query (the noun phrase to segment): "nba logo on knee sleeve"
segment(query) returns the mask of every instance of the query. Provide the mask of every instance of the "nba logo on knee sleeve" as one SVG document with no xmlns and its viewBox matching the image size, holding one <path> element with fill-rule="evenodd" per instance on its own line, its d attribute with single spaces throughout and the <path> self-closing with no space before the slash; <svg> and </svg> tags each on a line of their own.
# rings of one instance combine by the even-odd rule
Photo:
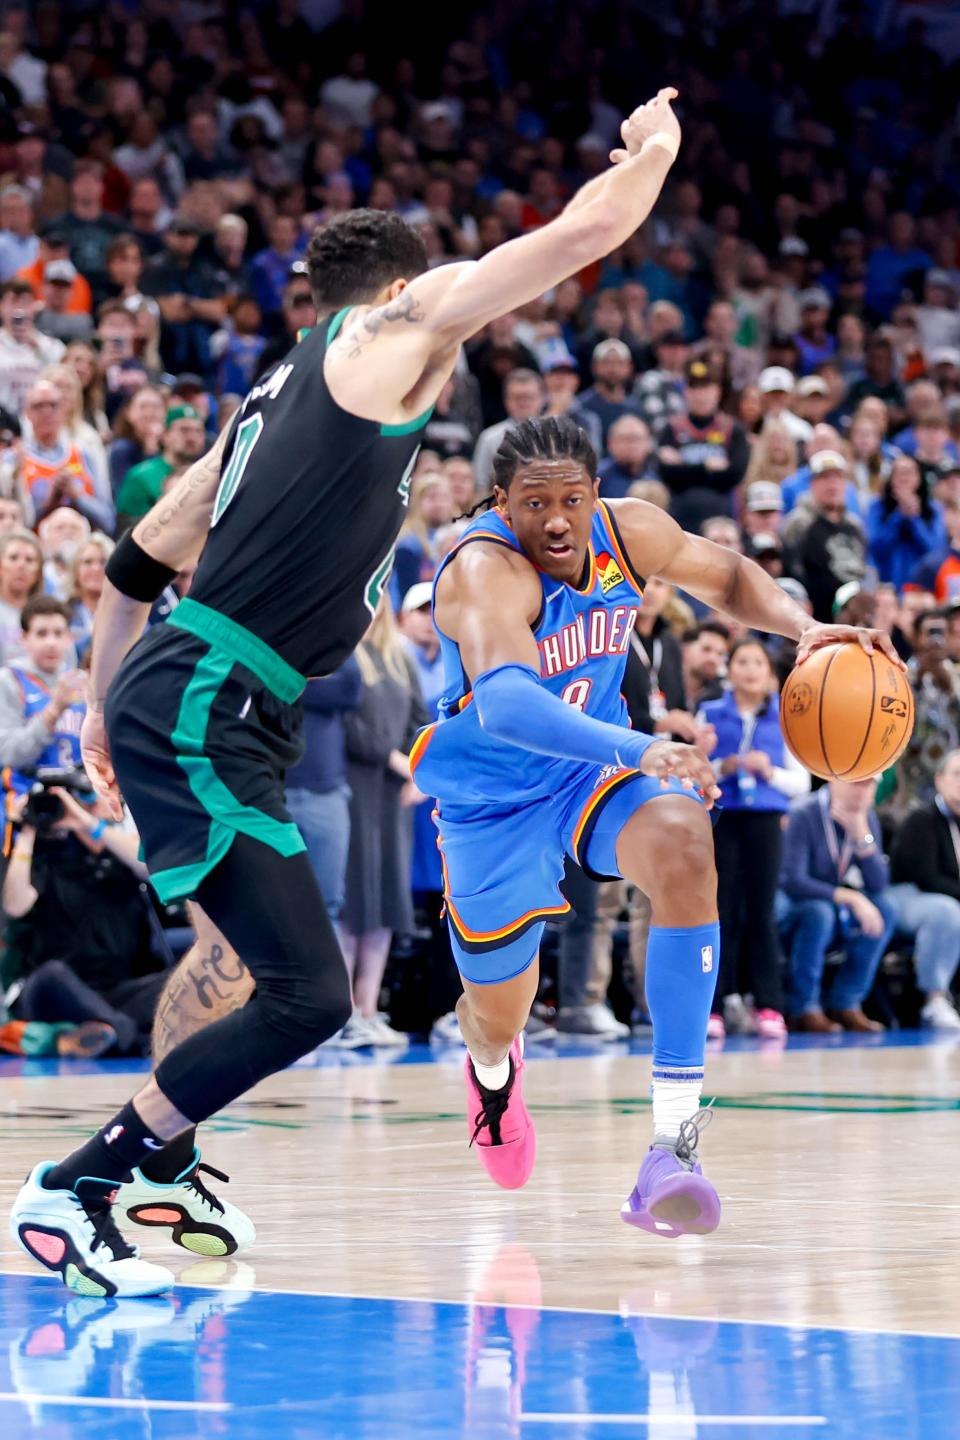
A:
<svg viewBox="0 0 960 1440">
<path fill-rule="evenodd" d="M 702 973 L 708 973 L 712 971 L 714 962 L 713 955 L 713 945 L 701 946 L 701 957 Z"/>
</svg>

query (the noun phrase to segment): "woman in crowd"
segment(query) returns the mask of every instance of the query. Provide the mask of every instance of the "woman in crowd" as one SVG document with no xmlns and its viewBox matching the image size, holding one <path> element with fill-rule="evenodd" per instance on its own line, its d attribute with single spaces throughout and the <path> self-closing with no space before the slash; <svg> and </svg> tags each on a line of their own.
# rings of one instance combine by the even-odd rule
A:
<svg viewBox="0 0 960 1440">
<path fill-rule="evenodd" d="M 892 457 L 887 454 L 882 444 L 880 432 L 874 419 L 869 413 L 858 413 L 853 419 L 848 437 L 852 466 L 852 476 L 860 497 L 862 514 L 866 512 L 872 499 L 880 494 L 889 478 L 892 464 Z"/>
<path fill-rule="evenodd" d="M 792 799 L 810 790 L 810 776 L 787 753 L 780 729 L 776 682 L 769 658 L 760 641 L 749 637 L 735 644 L 728 663 L 729 687 L 720 699 L 703 704 L 697 718 L 702 724 L 712 726 L 717 737 L 710 750 L 722 790 L 722 812 L 715 832 L 720 922 L 723 939 L 714 1013 L 710 1019 L 710 1034 L 720 1038 L 726 1030 L 753 1031 L 769 1039 L 786 1035 L 780 954 L 775 917 L 775 900 L 782 850 L 782 822 Z M 751 1015 L 741 997 L 744 988 L 752 993 L 755 1013 Z M 741 961 L 746 984 L 741 986 Z"/>
<path fill-rule="evenodd" d="M 392 609 L 384 597 L 357 655 L 363 686 L 359 707 L 345 718 L 351 808 L 351 830 L 341 934 L 345 959 L 352 981 L 355 1012 L 336 1041 L 341 1047 L 406 1045 L 406 1038 L 391 1028 L 378 1012 L 380 991 L 393 933 L 410 934 L 414 926 L 411 889 L 412 839 L 412 806 L 424 799 L 411 780 L 408 753 L 416 730 L 428 720 L 411 656 L 398 631 Z"/>
<path fill-rule="evenodd" d="M 108 460 L 111 488 L 115 498 L 128 469 L 159 453 L 166 408 L 161 392 L 153 385 L 143 385 L 133 394 L 117 415 L 113 428 L 113 439 L 108 448 Z"/>
<path fill-rule="evenodd" d="M 948 540 L 942 506 L 932 499 L 923 483 L 920 468 L 914 458 L 899 454 L 893 461 L 883 492 L 872 503 L 867 513 L 867 528 L 870 558 L 877 569 L 880 580 L 891 583 L 899 590 L 911 577 L 920 561 L 930 552 L 947 551 Z"/>
<path fill-rule="evenodd" d="M 450 485 L 443 471 L 437 468 L 423 472 L 413 480 L 409 510 L 397 544 L 396 559 L 390 588 L 395 610 L 399 611 L 404 596 L 409 588 L 419 581 L 432 579 L 439 562 L 435 547 L 436 530 L 452 522 L 455 513 Z"/>
<path fill-rule="evenodd" d="M 96 428 L 84 418 L 84 400 L 82 387 L 76 370 L 68 364 L 49 365 L 41 372 L 40 379 L 50 381 L 60 395 L 66 419 L 64 428 L 69 441 L 79 447 L 92 471 L 91 478 L 98 494 L 106 488 L 108 474 L 107 457 L 103 441 Z"/>
<path fill-rule="evenodd" d="M 5 664 L 20 653 L 22 639 L 21 614 L 26 601 L 42 589 L 43 554 L 40 542 L 36 535 L 26 530 L 12 530 L 0 536 L 0 652 Z"/>
<path fill-rule="evenodd" d="M 103 588 L 106 564 L 114 548 L 114 541 L 100 532 L 95 532 L 75 552 L 71 567 L 71 583 L 68 601 L 71 611 L 70 627 L 78 655 L 81 659 L 92 641 L 94 619 Z"/>
<path fill-rule="evenodd" d="M 105 392 L 97 361 L 97 356 L 91 345 L 83 341 L 75 341 L 67 346 L 66 363 L 73 368 L 79 379 L 82 390 L 82 416 L 103 437 L 109 436 L 110 429 L 105 412 Z"/>
<path fill-rule="evenodd" d="M 758 481 L 771 482 L 781 485 L 786 477 L 794 473 L 798 467 L 797 444 L 784 425 L 775 420 L 764 427 L 755 441 L 743 483 L 744 490 L 751 484 Z"/>
</svg>

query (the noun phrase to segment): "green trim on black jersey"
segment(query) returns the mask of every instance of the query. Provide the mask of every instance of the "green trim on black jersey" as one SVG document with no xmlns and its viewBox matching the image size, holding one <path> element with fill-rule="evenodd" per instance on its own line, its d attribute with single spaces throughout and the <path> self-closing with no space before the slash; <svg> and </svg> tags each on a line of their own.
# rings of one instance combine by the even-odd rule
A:
<svg viewBox="0 0 960 1440">
<path fill-rule="evenodd" d="M 431 405 L 429 409 L 413 420 L 399 425 L 380 424 L 380 436 L 387 437 L 406 436 L 425 426 L 432 416 L 435 406 Z"/>
<path fill-rule="evenodd" d="M 327 344 L 331 344 L 338 334 L 343 324 L 346 317 L 354 306 L 348 306 L 343 308 L 333 316 L 329 324 L 327 335 Z"/>
<path fill-rule="evenodd" d="M 195 635 L 229 658 L 231 662 L 245 666 L 283 703 L 292 704 L 301 696 L 307 680 L 259 637 L 223 613 L 186 596 L 168 618 L 167 623 Z"/>
</svg>

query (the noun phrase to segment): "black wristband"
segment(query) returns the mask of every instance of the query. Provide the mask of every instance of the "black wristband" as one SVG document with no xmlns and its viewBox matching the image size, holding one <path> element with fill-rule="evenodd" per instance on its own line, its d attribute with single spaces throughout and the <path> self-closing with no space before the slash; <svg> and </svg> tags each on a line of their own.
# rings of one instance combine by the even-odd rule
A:
<svg viewBox="0 0 960 1440">
<path fill-rule="evenodd" d="M 116 589 L 129 598 L 144 603 L 151 603 L 158 598 L 164 589 L 176 576 L 178 571 L 156 560 L 140 547 L 133 537 L 133 531 L 128 529 L 115 547 L 106 564 L 106 577 Z"/>
</svg>

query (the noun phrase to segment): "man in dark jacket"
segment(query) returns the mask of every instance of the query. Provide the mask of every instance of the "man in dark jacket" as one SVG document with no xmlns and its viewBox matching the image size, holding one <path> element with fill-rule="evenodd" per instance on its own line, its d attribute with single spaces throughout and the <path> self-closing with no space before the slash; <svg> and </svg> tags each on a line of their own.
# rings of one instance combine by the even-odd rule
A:
<svg viewBox="0 0 960 1440">
<path fill-rule="evenodd" d="M 712 516 L 732 514 L 732 493 L 743 479 L 749 459 L 749 447 L 744 429 L 720 408 L 720 387 L 715 381 L 705 360 L 695 359 L 688 363 L 685 373 L 685 414 L 671 416 L 657 436 L 661 475 L 671 492 L 671 513 L 686 530 L 698 532 L 704 520 Z"/>
<path fill-rule="evenodd" d="M 891 856 L 892 897 L 898 914 L 898 930 L 915 938 L 914 960 L 918 986 L 926 997 L 920 1016 L 925 1026 L 960 1031 L 960 1019 L 950 997 L 950 984 L 960 962 L 960 750 L 954 749 L 944 755 L 935 773 L 936 800 L 908 814 L 894 841 Z"/>
</svg>

